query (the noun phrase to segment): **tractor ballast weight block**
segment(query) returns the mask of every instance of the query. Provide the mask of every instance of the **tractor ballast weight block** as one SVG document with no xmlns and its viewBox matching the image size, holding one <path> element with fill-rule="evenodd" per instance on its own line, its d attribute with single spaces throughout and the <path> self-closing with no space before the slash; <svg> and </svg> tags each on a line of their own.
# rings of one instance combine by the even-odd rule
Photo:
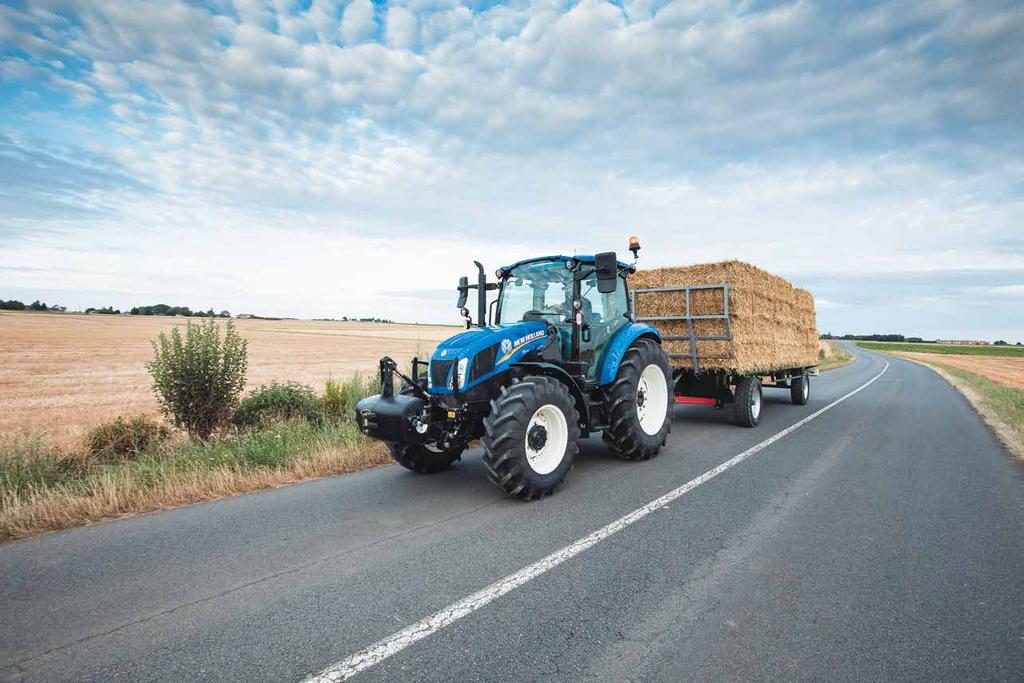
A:
<svg viewBox="0 0 1024 683">
<path fill-rule="evenodd" d="M 418 441 L 423 439 L 416 429 L 416 421 L 424 410 L 425 402 L 422 398 L 400 394 L 390 396 L 376 395 L 365 398 L 356 404 L 356 417 L 359 428 L 368 437 L 391 442 Z"/>
</svg>

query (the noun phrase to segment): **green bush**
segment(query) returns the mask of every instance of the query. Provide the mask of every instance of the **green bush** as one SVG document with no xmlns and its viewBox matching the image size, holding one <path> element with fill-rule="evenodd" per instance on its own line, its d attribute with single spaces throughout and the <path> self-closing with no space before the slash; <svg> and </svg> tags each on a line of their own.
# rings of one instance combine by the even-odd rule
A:
<svg viewBox="0 0 1024 683">
<path fill-rule="evenodd" d="M 231 419 L 232 423 L 239 427 L 246 428 L 263 426 L 276 421 L 296 419 L 302 419 L 313 425 L 322 425 L 325 417 L 324 400 L 319 397 L 310 386 L 299 383 L 289 382 L 284 384 L 274 383 L 268 386 L 261 386 L 253 391 L 240 402 Z"/>
<path fill-rule="evenodd" d="M 146 365 L 153 378 L 153 388 L 163 412 L 177 426 L 185 429 L 193 439 L 204 442 L 216 431 L 225 426 L 238 402 L 238 397 L 244 385 L 247 365 L 247 342 L 238 335 L 231 320 L 225 324 L 225 332 L 222 340 L 219 324 L 210 318 L 198 324 L 187 323 L 184 340 L 179 328 L 174 328 L 169 336 L 161 332 L 158 342 L 153 342 L 154 359 Z"/>
<path fill-rule="evenodd" d="M 352 420 L 356 403 L 365 397 L 379 392 L 379 378 L 375 376 L 368 380 L 354 374 L 348 381 L 339 382 L 332 379 L 327 380 L 323 398 L 324 412 L 327 418 L 336 422 L 348 420 Z"/>
<path fill-rule="evenodd" d="M 17 434 L 9 436 L 0 435 L 0 508 L 4 507 L 7 502 L 59 483 L 82 472 L 86 466 L 81 459 L 65 453 L 59 449 L 46 445 L 38 435 L 30 436 Z"/>
<path fill-rule="evenodd" d="M 146 416 L 138 416 L 127 419 L 118 416 L 114 421 L 101 423 L 86 435 L 85 446 L 91 455 L 99 460 L 110 461 L 130 460 L 135 458 L 166 440 L 170 434 L 169 430 L 158 422 Z"/>
</svg>

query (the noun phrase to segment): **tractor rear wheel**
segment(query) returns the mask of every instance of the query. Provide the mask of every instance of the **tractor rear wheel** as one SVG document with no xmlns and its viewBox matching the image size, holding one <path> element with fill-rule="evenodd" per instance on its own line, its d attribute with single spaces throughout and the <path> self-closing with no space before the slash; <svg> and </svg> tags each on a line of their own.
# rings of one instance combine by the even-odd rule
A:
<svg viewBox="0 0 1024 683">
<path fill-rule="evenodd" d="M 668 358 L 658 343 L 651 339 L 641 338 L 628 349 L 621 362 L 615 380 L 606 391 L 605 398 L 610 426 L 604 433 L 604 438 L 620 458 L 628 460 L 645 460 L 656 456 L 664 443 L 671 426 L 672 372 Z"/>
<path fill-rule="evenodd" d="M 491 401 L 491 413 L 484 419 L 483 458 L 490 480 L 511 496 L 527 500 L 539 498 L 550 493 L 563 481 L 578 451 L 579 417 L 574 400 L 567 387 L 556 379 L 543 376 L 533 376 L 501 388 L 499 396 Z"/>
</svg>

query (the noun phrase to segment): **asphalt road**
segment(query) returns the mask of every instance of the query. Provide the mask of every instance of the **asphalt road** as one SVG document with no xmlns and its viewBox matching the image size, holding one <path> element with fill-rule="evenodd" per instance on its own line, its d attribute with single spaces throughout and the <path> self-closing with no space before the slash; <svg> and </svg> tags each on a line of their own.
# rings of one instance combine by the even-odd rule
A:
<svg viewBox="0 0 1024 683">
<path fill-rule="evenodd" d="M 388 681 L 815 679 L 1020 680 L 1024 669 L 1024 469 L 1008 455 L 960 395 L 927 368 L 894 358 L 888 371 L 866 389 L 648 516 L 361 673 L 353 680 Z M 595 440 L 584 447 L 565 487 L 553 497 L 531 504 L 505 499 L 486 479 L 476 451 L 451 472 L 419 477 L 394 466 L 0 545 L 0 679 L 52 681 L 301 680 L 629 513 L 806 417 L 880 373 L 882 358 L 857 351 L 859 362 L 814 379 L 809 406 L 792 406 L 785 391 L 767 391 L 762 425 L 753 430 L 733 426 L 726 414 L 699 407 L 678 409 L 667 450 L 651 463 L 618 462 Z"/>
</svg>

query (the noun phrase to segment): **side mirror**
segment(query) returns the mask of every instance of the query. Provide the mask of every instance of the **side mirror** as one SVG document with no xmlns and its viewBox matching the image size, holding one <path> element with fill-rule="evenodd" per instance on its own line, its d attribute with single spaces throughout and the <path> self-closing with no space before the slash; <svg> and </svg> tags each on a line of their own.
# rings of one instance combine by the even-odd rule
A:
<svg viewBox="0 0 1024 683">
<path fill-rule="evenodd" d="M 615 252 L 603 252 L 595 255 L 595 269 L 598 281 L 598 293 L 607 294 L 615 292 L 617 287 L 617 260 Z"/>
<path fill-rule="evenodd" d="M 459 297 L 457 302 L 456 307 L 461 309 L 465 307 L 468 297 L 468 290 L 469 288 L 467 275 L 459 278 L 459 284 L 457 288 L 459 293 Z"/>
</svg>

